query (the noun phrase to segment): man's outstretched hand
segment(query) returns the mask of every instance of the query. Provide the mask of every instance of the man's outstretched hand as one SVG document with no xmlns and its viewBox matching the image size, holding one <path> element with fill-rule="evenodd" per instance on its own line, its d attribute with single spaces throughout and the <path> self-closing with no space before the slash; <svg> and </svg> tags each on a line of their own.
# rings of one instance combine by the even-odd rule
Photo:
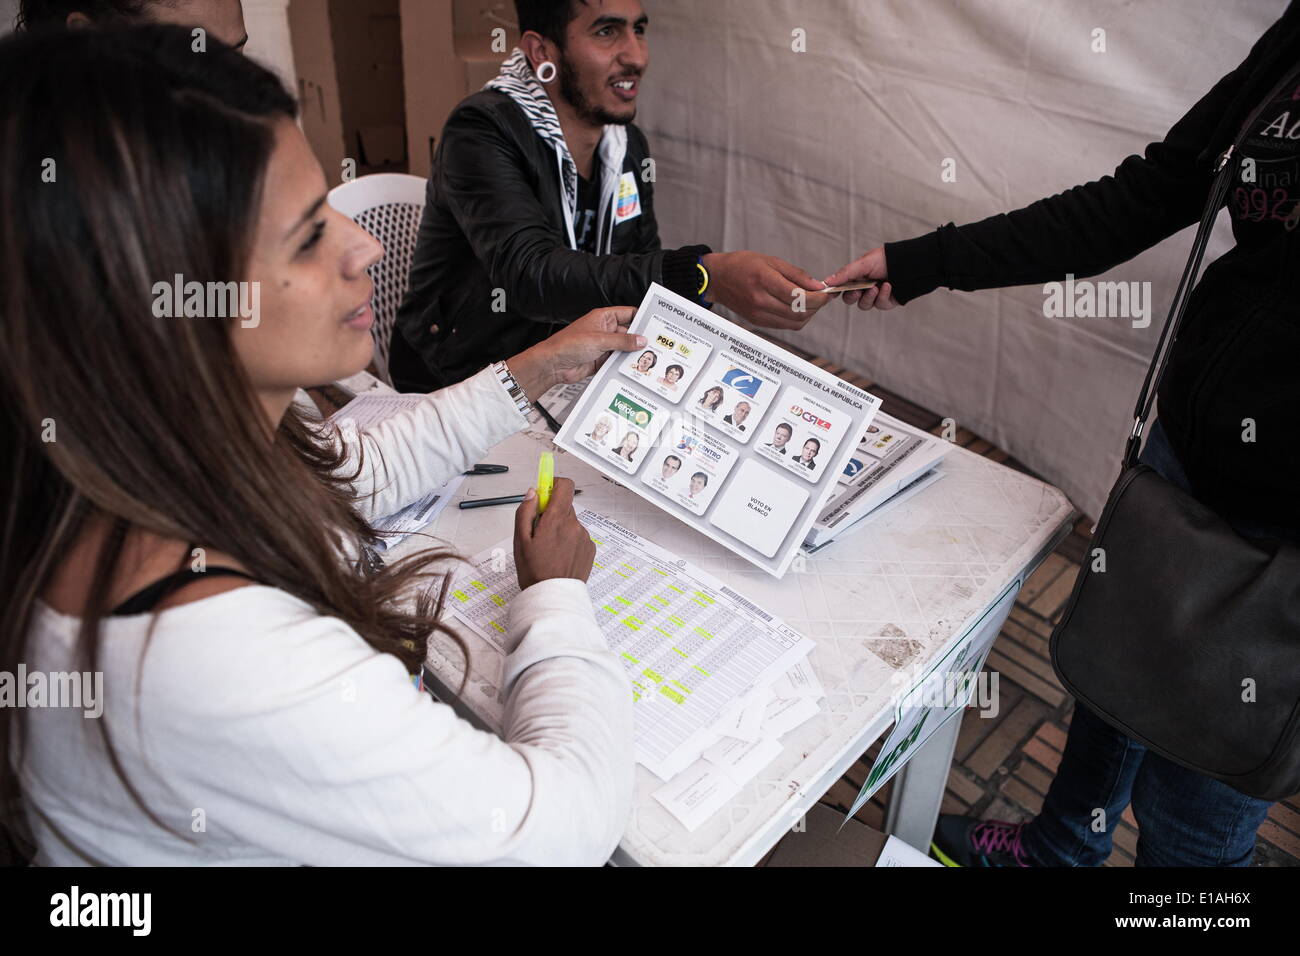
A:
<svg viewBox="0 0 1300 956">
<path fill-rule="evenodd" d="M 803 270 L 779 258 L 749 251 L 713 253 L 703 257 L 703 262 L 710 275 L 710 283 L 704 297 L 720 303 L 759 326 L 790 330 L 801 330 L 817 311 L 829 302 L 832 297 L 819 291 L 826 287 Z"/>
</svg>

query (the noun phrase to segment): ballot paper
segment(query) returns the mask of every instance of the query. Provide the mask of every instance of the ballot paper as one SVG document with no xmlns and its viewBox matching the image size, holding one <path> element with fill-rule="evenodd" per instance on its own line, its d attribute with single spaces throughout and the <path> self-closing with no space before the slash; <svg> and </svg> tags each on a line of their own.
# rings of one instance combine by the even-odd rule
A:
<svg viewBox="0 0 1300 956">
<path fill-rule="evenodd" d="M 634 703 L 636 758 L 664 782 L 672 779 L 720 738 L 718 726 L 736 701 L 772 683 L 805 658 L 814 644 L 704 571 L 694 567 L 600 514 L 584 509 L 577 514 L 597 545 L 596 563 L 588 583 L 599 627 L 626 670 Z M 511 600 L 518 592 L 512 542 L 509 538 L 472 559 L 454 578 L 447 604 L 457 618 L 503 653 Z"/>
<path fill-rule="evenodd" d="M 879 399 L 655 283 L 648 291 L 629 329 L 646 337 L 646 348 L 612 355 L 573 405 L 554 443 L 774 576 L 782 576 L 830 497 L 840 490 L 838 481 L 881 405 Z"/>
</svg>

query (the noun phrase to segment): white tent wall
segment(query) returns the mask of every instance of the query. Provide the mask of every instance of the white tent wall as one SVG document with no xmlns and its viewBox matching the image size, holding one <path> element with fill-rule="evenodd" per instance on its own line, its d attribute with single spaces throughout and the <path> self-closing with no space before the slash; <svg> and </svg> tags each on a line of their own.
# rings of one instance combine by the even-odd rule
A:
<svg viewBox="0 0 1300 956">
<path fill-rule="evenodd" d="M 1111 173 L 1126 155 L 1142 151 L 1246 55 L 1255 40 L 1287 7 L 1284 0 L 711 0 L 649 0 L 651 64 L 638 117 L 656 157 L 656 202 L 665 246 L 705 241 L 716 249 L 754 249 L 785 257 L 820 278 L 883 241 L 910 238 L 948 221 L 971 222 Z M 1097 280 L 1151 282 L 1150 326 L 1136 329 L 1129 318 L 1047 319 L 1042 286 L 972 293 L 937 292 L 896 311 L 864 313 L 833 302 L 802 331 L 781 337 L 850 368 L 988 438 L 1065 491 L 1082 511 L 1096 517 L 1114 478 L 1136 396 L 1190 243 L 1190 228 Z M 1224 252 L 1230 241 L 1224 214 L 1206 261 Z M 943 163 L 954 160 L 955 182 L 943 181 Z M 1105 52 L 1093 52 L 1098 30 L 1104 30 Z"/>
</svg>

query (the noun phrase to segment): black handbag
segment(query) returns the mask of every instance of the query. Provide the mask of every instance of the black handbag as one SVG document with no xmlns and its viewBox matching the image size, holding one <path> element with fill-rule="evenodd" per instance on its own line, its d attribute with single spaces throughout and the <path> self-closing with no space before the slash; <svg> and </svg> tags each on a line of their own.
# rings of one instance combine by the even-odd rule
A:
<svg viewBox="0 0 1300 956">
<path fill-rule="evenodd" d="M 1237 167 L 1236 154 L 1261 105 L 1222 157 L 1208 204 L 1136 406 L 1134 427 L 1125 449 L 1122 471 L 1105 504 L 1066 609 L 1050 640 L 1052 666 L 1064 687 L 1108 724 L 1171 761 L 1221 781 L 1250 796 L 1278 801 L 1300 790 L 1300 548 L 1277 541 L 1244 539 L 1216 514 L 1137 459 L 1142 434 L 1203 257 L 1209 235 Z M 1263 103 L 1276 97 L 1286 80 Z"/>
</svg>

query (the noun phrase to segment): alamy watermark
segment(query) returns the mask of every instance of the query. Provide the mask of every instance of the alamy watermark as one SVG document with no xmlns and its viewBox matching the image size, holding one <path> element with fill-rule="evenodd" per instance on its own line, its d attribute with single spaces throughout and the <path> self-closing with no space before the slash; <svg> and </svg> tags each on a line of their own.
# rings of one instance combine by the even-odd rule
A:
<svg viewBox="0 0 1300 956">
<path fill-rule="evenodd" d="M 1043 310 L 1046 318 L 1129 318 L 1133 328 L 1146 328 L 1151 324 L 1151 282 L 1094 282 L 1087 280 L 1076 281 L 1073 274 L 1068 274 L 1064 282 L 1051 282 L 1042 286 L 1045 298 Z"/>
<path fill-rule="evenodd" d="M 18 663 L 17 672 L 0 671 L 0 707 L 33 708 L 81 708 L 84 718 L 98 719 L 103 713 L 103 672 L 28 671 L 25 663 Z"/>
<path fill-rule="evenodd" d="M 895 672 L 890 678 L 893 704 L 903 703 L 906 707 L 926 707 L 942 709 L 969 706 L 979 710 L 979 716 L 985 718 L 996 717 L 1000 710 L 1000 675 L 998 671 L 968 668 L 942 672 L 938 671 L 930 673 L 917 682 L 911 670 Z M 960 661 L 955 666 L 960 668 Z"/>
<path fill-rule="evenodd" d="M 72 885 L 69 891 L 52 894 L 50 901 L 51 908 L 49 922 L 52 927 L 114 927 L 129 928 L 134 936 L 148 936 L 151 931 L 151 914 L 152 894 L 148 892 L 82 892 L 78 885 Z"/>
<path fill-rule="evenodd" d="M 242 281 L 216 282 L 185 281 L 183 275 L 177 273 L 171 282 L 159 281 L 152 286 L 154 316 L 160 318 L 192 317 L 197 318 L 238 318 L 242 328 L 256 328 L 260 323 L 260 283 Z"/>
</svg>

